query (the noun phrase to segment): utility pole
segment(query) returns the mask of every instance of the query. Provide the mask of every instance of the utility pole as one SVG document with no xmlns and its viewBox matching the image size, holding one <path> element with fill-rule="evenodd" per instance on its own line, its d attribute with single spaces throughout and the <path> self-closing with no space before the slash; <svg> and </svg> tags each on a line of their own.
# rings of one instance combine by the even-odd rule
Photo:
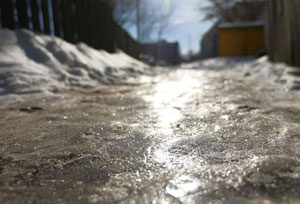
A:
<svg viewBox="0 0 300 204">
<path fill-rule="evenodd" d="M 136 0 L 136 20 L 137 36 L 137 41 L 140 42 L 141 42 L 141 0 Z"/>
<path fill-rule="evenodd" d="M 189 51 L 188 52 L 191 58 L 192 52 L 192 36 L 190 35 L 188 35 L 188 49 Z"/>
</svg>

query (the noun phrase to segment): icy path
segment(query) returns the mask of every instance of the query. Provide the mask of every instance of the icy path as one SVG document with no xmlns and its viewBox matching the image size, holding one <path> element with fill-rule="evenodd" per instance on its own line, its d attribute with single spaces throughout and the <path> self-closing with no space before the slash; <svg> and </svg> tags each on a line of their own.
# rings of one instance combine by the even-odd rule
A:
<svg viewBox="0 0 300 204">
<path fill-rule="evenodd" d="M 0 128 L 0 203 L 265 203 L 300 203 L 300 98 L 296 92 L 286 92 L 278 86 L 269 84 L 261 78 L 256 78 L 240 73 L 233 69 L 212 70 L 207 69 L 199 70 L 176 70 L 152 79 L 152 83 L 146 83 L 141 85 L 111 86 L 102 86 L 95 90 L 85 91 L 76 90 L 65 94 L 65 98 L 51 101 L 38 101 L 34 100 L 16 104 L 1 109 Z"/>
</svg>

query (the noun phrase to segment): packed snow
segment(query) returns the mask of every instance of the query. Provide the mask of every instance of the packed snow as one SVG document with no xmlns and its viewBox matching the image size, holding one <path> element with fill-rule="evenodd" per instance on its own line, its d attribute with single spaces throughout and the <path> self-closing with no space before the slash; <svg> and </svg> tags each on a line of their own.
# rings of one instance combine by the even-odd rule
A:
<svg viewBox="0 0 300 204">
<path fill-rule="evenodd" d="M 82 43 L 74 45 L 56 37 L 37 34 L 27 30 L 19 30 L 13 31 L 6 29 L 0 29 L 0 95 L 13 98 L 22 95 L 26 95 L 34 93 L 45 94 L 51 94 L 59 92 L 64 89 L 76 86 L 85 87 L 93 87 L 100 83 L 105 84 L 120 83 L 125 82 L 142 74 L 149 72 L 149 67 L 145 64 L 131 57 L 120 51 L 114 54 L 101 50 L 96 50 Z"/>
</svg>

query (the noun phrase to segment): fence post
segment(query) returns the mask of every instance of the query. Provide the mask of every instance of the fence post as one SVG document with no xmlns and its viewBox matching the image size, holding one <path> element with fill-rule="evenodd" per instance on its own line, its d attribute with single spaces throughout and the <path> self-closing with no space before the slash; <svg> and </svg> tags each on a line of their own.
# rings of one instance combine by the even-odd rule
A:
<svg viewBox="0 0 300 204">
<path fill-rule="evenodd" d="M 1 20 L 3 28 L 14 29 L 15 29 L 14 12 L 14 6 L 12 0 L 0 0 L 1 16 Z"/>
<path fill-rule="evenodd" d="M 41 29 L 39 19 L 39 9 L 37 0 L 30 0 L 31 16 L 32 23 L 33 27 L 33 30 L 37 32 L 41 32 Z"/>
<path fill-rule="evenodd" d="M 16 0 L 16 4 L 18 17 L 18 26 L 19 26 L 23 28 L 27 28 L 28 30 L 29 26 L 29 20 L 27 10 L 27 1 L 23 0 Z"/>
</svg>

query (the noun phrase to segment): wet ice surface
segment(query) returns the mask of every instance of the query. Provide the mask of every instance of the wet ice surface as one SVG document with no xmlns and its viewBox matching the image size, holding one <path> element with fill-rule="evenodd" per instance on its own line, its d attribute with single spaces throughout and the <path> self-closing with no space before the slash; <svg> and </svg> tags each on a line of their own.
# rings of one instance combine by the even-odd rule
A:
<svg viewBox="0 0 300 204">
<path fill-rule="evenodd" d="M 300 197 L 300 115 L 300 98 L 298 92 L 287 92 L 261 78 L 249 78 L 233 69 L 215 70 L 201 69 L 203 70 L 175 70 L 161 76 L 153 78 L 152 82 L 139 85 L 107 86 L 100 87 L 96 90 L 83 91 L 79 90 L 66 92 L 64 98 L 51 101 L 29 101 L 19 104 L 12 104 L 9 108 L 3 107 L 0 122 L 0 203 L 264 203 L 300 203 Z"/>
</svg>

